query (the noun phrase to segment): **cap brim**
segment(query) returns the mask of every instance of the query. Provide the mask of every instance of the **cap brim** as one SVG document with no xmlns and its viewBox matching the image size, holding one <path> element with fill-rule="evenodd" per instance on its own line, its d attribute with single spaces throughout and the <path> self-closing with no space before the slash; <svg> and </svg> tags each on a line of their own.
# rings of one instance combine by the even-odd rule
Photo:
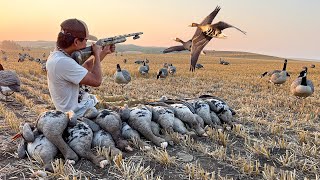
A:
<svg viewBox="0 0 320 180">
<path fill-rule="evenodd" d="M 89 34 L 88 39 L 88 40 L 97 41 L 99 39 L 97 37 Z"/>
</svg>

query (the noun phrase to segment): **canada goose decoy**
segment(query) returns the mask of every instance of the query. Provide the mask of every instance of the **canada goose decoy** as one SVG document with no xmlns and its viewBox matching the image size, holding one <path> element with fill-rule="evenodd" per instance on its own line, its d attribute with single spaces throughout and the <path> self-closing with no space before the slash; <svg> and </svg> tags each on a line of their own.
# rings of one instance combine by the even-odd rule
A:
<svg viewBox="0 0 320 180">
<path fill-rule="evenodd" d="M 311 64 L 310 67 L 311 68 L 315 68 L 315 64 Z"/>
<path fill-rule="evenodd" d="M 198 69 L 204 68 L 205 67 L 201 64 L 196 64 L 196 66 L 194 66 Z"/>
<path fill-rule="evenodd" d="M 123 59 L 123 63 L 127 63 L 127 59 Z"/>
<path fill-rule="evenodd" d="M 282 71 L 280 72 L 276 71 L 278 72 L 274 71 L 274 72 L 271 76 L 269 81 L 275 84 L 282 84 L 286 82 L 288 75 L 287 70 L 286 72 L 287 63 L 287 59 L 285 59 Z"/>
<path fill-rule="evenodd" d="M 131 81 L 131 77 L 129 72 L 126 70 L 122 70 L 119 64 L 116 65 L 117 69 L 114 75 L 114 79 L 116 83 L 121 84 L 127 84 Z"/>
<path fill-rule="evenodd" d="M 215 10 L 206 17 L 200 24 L 194 23 L 192 23 L 191 27 L 197 27 L 196 33 L 195 34 L 192 39 L 191 54 L 191 62 L 190 71 L 194 71 L 195 70 L 195 66 L 198 60 L 200 54 L 203 49 L 209 42 L 212 38 L 226 38 L 226 35 L 222 33 L 222 30 L 232 27 L 235 28 L 245 34 L 247 33 L 243 31 L 238 28 L 231 25 L 222 21 L 219 22 L 214 24 L 211 24 L 213 20 L 221 8 L 218 5 Z"/>
<path fill-rule="evenodd" d="M 141 60 L 137 60 L 133 63 L 137 64 L 141 64 L 145 61 Z"/>
<path fill-rule="evenodd" d="M 312 82 L 312 81 L 307 79 L 307 67 L 305 70 L 301 72 L 298 78 L 292 82 L 290 89 L 292 94 L 299 97 L 307 97 L 313 94 L 314 90 L 314 86 Z"/>
<path fill-rule="evenodd" d="M 176 73 L 176 67 L 171 64 L 169 64 L 168 67 L 169 72 L 172 76 L 173 75 Z"/>
<path fill-rule="evenodd" d="M 168 69 L 164 67 L 160 69 L 157 75 L 157 79 L 161 78 L 159 79 L 165 79 L 168 75 Z"/>
<path fill-rule="evenodd" d="M 123 90 L 124 86 L 130 82 L 131 81 L 131 77 L 129 72 L 126 70 L 122 70 L 119 64 L 116 65 L 117 69 L 114 75 L 114 80 L 116 83 L 121 85 L 122 89 L 123 92 Z"/>
<path fill-rule="evenodd" d="M 5 100 L 7 103 L 7 97 L 11 95 L 15 92 L 20 92 L 20 86 L 21 82 L 16 73 L 8 70 L 0 70 L 0 92 L 5 96 Z M 0 63 L 0 69 L 3 69 L 2 65 Z"/>
<path fill-rule="evenodd" d="M 142 64 L 139 68 L 139 72 L 141 75 L 145 75 L 148 74 L 149 70 L 149 65 L 148 67 L 144 61 L 143 66 Z"/>
</svg>

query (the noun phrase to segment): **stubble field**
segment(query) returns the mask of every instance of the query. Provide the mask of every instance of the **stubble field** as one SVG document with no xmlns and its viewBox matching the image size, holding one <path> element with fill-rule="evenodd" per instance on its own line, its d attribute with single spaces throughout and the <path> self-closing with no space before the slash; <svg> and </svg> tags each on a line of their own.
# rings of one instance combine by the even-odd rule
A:
<svg viewBox="0 0 320 180">
<path fill-rule="evenodd" d="M 98 88 L 92 88 L 92 93 L 97 95 L 101 103 L 97 106 L 101 109 L 113 106 L 121 106 L 125 104 L 132 106 L 137 103 L 156 100 L 164 95 L 170 98 L 193 98 L 205 94 L 211 94 L 223 99 L 238 113 L 234 118 L 242 123 L 242 128 L 236 127 L 231 130 L 220 133 L 209 128 L 209 137 L 198 137 L 194 139 L 187 138 L 164 150 L 156 148 L 149 152 L 137 150 L 131 153 L 124 153 L 125 159 L 113 162 L 104 169 L 97 168 L 89 161 L 82 159 L 73 167 L 66 166 L 53 174 L 49 173 L 49 179 L 70 179 L 74 178 L 83 179 L 199 179 L 320 179 L 320 100 L 319 91 L 320 63 L 296 61 L 288 59 L 287 70 L 291 76 L 284 85 L 274 85 L 268 82 L 268 77 L 259 78 L 263 72 L 283 68 L 283 59 L 264 56 L 229 53 L 217 54 L 201 55 L 198 63 L 204 64 L 204 69 L 197 70 L 193 73 L 189 72 L 189 54 L 137 54 L 109 55 L 102 62 L 104 78 L 103 84 Z M 41 165 L 33 159 L 19 159 L 16 154 L 17 142 L 11 142 L 10 138 L 19 131 L 20 124 L 26 122 L 35 123 L 39 113 L 54 109 L 47 86 L 46 73 L 41 70 L 41 65 L 32 61 L 17 62 L 19 51 L 8 51 L 9 60 L 1 62 L 5 69 L 15 70 L 18 74 L 22 83 L 20 93 L 15 93 L 9 98 L 10 102 L 5 102 L 4 97 L 0 95 L 0 179 L 14 179 L 29 178 L 32 172 L 41 169 Z M 313 63 L 317 68 L 309 68 L 308 79 L 313 81 L 315 88 L 314 94 L 310 97 L 303 99 L 295 98 L 290 92 L 290 84 L 299 74 L 303 66 L 309 66 Z M 118 63 L 131 73 L 132 81 L 123 89 L 112 80 Z M 170 76 L 163 80 L 156 80 L 157 70 L 162 67 L 164 62 L 171 63 L 178 68 L 176 75 Z M 138 71 L 139 66 L 133 61 L 149 59 L 150 72 L 146 77 L 140 75 Z M 35 57 L 41 57 L 43 52 L 50 53 L 42 49 L 33 49 L 28 53 Z M 219 65 L 219 57 L 228 61 L 232 65 Z M 122 63 L 124 58 L 128 59 L 127 64 Z"/>
</svg>

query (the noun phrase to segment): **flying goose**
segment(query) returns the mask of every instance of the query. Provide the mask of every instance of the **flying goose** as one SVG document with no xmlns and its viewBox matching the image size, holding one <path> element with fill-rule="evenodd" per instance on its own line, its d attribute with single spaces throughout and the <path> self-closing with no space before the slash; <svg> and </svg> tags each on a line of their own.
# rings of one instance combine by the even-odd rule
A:
<svg viewBox="0 0 320 180">
<path fill-rule="evenodd" d="M 227 28 L 233 27 L 245 34 L 247 33 L 243 31 L 238 28 L 231 25 L 222 21 L 219 22 L 214 24 L 211 24 L 213 20 L 221 8 L 218 5 L 215 10 L 206 17 L 200 24 L 194 23 L 192 23 L 191 27 L 197 27 L 196 33 L 194 35 L 192 39 L 191 54 L 191 62 L 190 71 L 194 71 L 195 70 L 195 66 L 198 60 L 200 54 L 203 49 L 209 42 L 212 38 L 226 38 L 226 35 L 222 33 L 222 29 L 223 30 Z"/>
<path fill-rule="evenodd" d="M 274 71 L 274 72 L 271 76 L 269 81 L 275 84 L 282 84 L 286 82 L 288 75 L 287 70 L 286 72 L 287 63 L 287 59 L 285 59 L 282 71 L 280 72 L 278 72 Z"/>
<path fill-rule="evenodd" d="M 307 67 L 305 70 L 301 72 L 298 78 L 292 82 L 290 89 L 292 94 L 299 97 L 307 97 L 313 94 L 314 90 L 314 86 L 312 82 L 312 81 L 307 79 Z"/>
<path fill-rule="evenodd" d="M 6 70 L 3 70 L 3 68 L 1 64 L 0 65 L 0 93 L 2 94 L 6 97 L 5 100 L 7 103 L 7 97 L 11 95 L 15 92 L 20 92 L 20 80 L 15 72 L 10 71 Z"/>
</svg>

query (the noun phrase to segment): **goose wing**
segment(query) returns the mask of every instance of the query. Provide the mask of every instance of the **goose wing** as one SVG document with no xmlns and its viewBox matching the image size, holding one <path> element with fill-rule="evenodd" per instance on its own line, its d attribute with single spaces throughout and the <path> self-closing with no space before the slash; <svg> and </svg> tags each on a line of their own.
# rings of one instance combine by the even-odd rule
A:
<svg viewBox="0 0 320 180">
<path fill-rule="evenodd" d="M 167 53 L 175 51 L 180 51 L 187 50 L 184 46 L 180 45 L 182 46 L 173 46 L 168 48 L 164 50 L 163 49 L 163 53 Z"/>
<path fill-rule="evenodd" d="M 218 29 L 222 31 L 223 30 L 227 28 L 233 27 L 234 28 L 238 30 L 244 34 L 246 35 L 246 32 L 234 26 L 222 21 L 219 21 L 219 22 L 212 25 L 213 27 Z"/>
<path fill-rule="evenodd" d="M 202 25 L 211 24 L 213 20 L 217 14 L 220 10 L 221 9 L 220 6 L 217 6 L 214 11 L 213 11 L 199 24 Z M 192 39 L 200 35 L 201 33 L 202 35 L 202 32 L 200 28 L 197 28 L 195 33 L 193 37 L 192 38 Z"/>
<path fill-rule="evenodd" d="M 205 36 L 204 34 L 200 33 L 199 36 L 195 37 L 192 41 L 191 52 L 191 60 L 190 71 L 195 71 L 195 67 L 196 65 L 200 54 L 203 49 L 209 42 L 212 38 L 213 37 Z"/>
</svg>

